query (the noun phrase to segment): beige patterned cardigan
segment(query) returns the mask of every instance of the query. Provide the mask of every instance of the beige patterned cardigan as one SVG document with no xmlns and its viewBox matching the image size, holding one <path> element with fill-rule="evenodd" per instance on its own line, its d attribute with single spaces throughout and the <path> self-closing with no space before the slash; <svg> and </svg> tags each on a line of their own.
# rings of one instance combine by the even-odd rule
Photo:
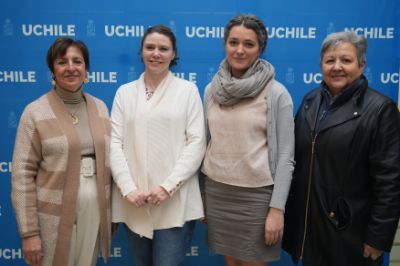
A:
<svg viewBox="0 0 400 266">
<path fill-rule="evenodd" d="M 55 91 L 51 91 L 33 102 L 26 107 L 21 117 L 16 139 L 13 158 L 12 181 L 12 201 L 21 236 L 26 237 L 40 234 L 44 253 L 44 260 L 42 265 L 55 265 L 60 266 L 67 265 L 70 247 L 72 231 L 75 220 L 76 208 L 80 174 L 80 140 L 64 104 Z M 103 102 L 85 93 L 89 119 L 89 124 L 95 147 L 98 197 L 100 209 L 100 236 L 101 250 L 104 260 L 108 258 L 110 251 L 111 234 L 110 209 L 110 189 L 109 148 L 110 122 L 107 108 Z"/>
</svg>

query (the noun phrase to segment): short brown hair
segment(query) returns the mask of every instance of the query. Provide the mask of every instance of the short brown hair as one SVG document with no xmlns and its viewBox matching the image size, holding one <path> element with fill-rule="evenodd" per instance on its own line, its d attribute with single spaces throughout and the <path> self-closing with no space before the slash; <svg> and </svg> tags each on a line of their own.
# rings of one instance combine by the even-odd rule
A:
<svg viewBox="0 0 400 266">
<path fill-rule="evenodd" d="M 85 64 L 86 70 L 88 70 L 90 65 L 89 60 L 89 52 L 87 47 L 82 41 L 78 40 L 74 40 L 68 37 L 60 37 L 62 38 L 57 38 L 48 50 L 47 55 L 47 64 L 51 72 L 54 73 L 54 63 L 56 59 L 65 55 L 69 47 L 73 46 L 77 48 L 81 51 Z"/>
</svg>

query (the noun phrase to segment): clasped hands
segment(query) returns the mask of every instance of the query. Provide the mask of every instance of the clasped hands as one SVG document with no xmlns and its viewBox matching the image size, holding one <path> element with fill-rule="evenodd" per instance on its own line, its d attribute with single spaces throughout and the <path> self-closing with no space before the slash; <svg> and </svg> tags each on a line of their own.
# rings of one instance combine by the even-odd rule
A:
<svg viewBox="0 0 400 266">
<path fill-rule="evenodd" d="M 157 207 L 165 201 L 165 200 L 169 198 L 169 194 L 163 187 L 159 186 L 147 193 L 139 189 L 133 191 L 127 194 L 126 199 L 136 207 L 138 208 L 143 206 L 147 204 L 151 204 Z"/>
</svg>

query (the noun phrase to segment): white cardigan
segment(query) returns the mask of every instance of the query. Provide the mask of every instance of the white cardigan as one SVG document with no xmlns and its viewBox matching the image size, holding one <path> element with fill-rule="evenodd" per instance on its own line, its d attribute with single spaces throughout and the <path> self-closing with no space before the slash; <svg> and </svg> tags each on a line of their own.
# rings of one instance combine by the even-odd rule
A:
<svg viewBox="0 0 400 266">
<path fill-rule="evenodd" d="M 133 232 L 149 238 L 153 237 L 153 230 L 170 228 L 182 226 L 186 221 L 198 219 L 204 216 L 198 181 L 198 171 L 204 155 L 206 147 L 203 109 L 198 89 L 194 83 L 176 77 L 170 72 L 158 87 L 150 100 L 146 101 L 145 95 L 144 74 L 137 80 L 123 85 L 117 90 L 111 113 L 112 127 L 110 154 L 110 161 L 113 178 L 117 185 L 113 189 L 112 212 L 112 222 L 124 222 Z M 124 197 L 132 191 L 138 188 L 146 192 L 160 185 L 169 192 L 170 198 L 165 201 L 158 207 L 150 205 L 138 208 L 128 202 Z"/>
</svg>

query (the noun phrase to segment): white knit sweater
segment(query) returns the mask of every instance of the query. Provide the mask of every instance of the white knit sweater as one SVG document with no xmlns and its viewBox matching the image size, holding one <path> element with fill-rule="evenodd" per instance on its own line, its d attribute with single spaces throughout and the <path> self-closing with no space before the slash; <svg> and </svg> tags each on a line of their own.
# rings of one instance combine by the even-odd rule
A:
<svg viewBox="0 0 400 266">
<path fill-rule="evenodd" d="M 110 161 L 113 178 L 119 189 L 114 189 L 113 197 L 112 216 L 113 222 L 124 222 L 132 231 L 152 239 L 154 229 L 162 229 L 182 226 L 187 221 L 203 217 L 203 208 L 199 189 L 197 173 L 205 152 L 205 134 L 203 110 L 200 95 L 195 84 L 178 78 L 169 73 L 157 89 L 150 100 L 146 101 L 143 75 L 137 80 L 123 85 L 117 90 L 112 109 L 112 128 Z M 148 206 L 136 208 L 124 198 L 128 193 L 138 188 L 144 191 L 149 191 L 155 187 L 160 185 L 170 193 L 170 197 L 158 207 Z"/>
</svg>

